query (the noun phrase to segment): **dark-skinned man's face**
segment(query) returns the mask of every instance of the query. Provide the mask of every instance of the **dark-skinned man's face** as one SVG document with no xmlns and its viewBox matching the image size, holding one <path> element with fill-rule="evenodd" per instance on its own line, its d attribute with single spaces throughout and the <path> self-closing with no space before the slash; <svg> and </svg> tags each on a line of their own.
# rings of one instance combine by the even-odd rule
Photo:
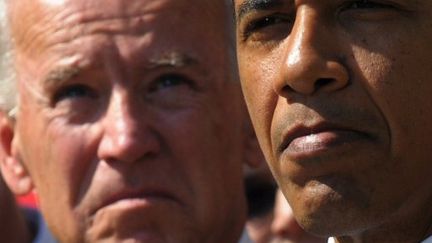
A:
<svg viewBox="0 0 432 243">
<path fill-rule="evenodd" d="M 235 0 L 237 43 L 240 75 L 246 100 L 260 144 L 273 173 L 292 207 L 297 219 L 308 230 L 324 236 L 354 236 L 375 242 L 383 242 L 379 235 L 392 239 L 421 241 L 426 234 L 432 215 L 430 204 L 432 192 L 429 180 L 432 169 L 431 139 L 432 135 L 432 60 L 432 2 L 404 0 L 374 1 L 314 0 Z"/>
</svg>

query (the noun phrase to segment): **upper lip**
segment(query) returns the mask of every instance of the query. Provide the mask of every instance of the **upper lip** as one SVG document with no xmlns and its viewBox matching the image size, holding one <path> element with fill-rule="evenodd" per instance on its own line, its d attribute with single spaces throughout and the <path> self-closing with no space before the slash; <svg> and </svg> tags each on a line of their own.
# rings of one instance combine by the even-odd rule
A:
<svg viewBox="0 0 432 243">
<path fill-rule="evenodd" d="M 316 134 L 327 131 L 351 131 L 362 134 L 366 135 L 366 133 L 349 127 L 328 122 L 320 122 L 313 125 L 305 125 L 301 124 L 299 125 L 295 125 L 287 129 L 284 135 L 283 134 L 283 139 L 278 148 L 278 152 L 281 153 L 286 149 L 293 140 L 300 137 L 307 136 L 312 134 Z"/>
</svg>

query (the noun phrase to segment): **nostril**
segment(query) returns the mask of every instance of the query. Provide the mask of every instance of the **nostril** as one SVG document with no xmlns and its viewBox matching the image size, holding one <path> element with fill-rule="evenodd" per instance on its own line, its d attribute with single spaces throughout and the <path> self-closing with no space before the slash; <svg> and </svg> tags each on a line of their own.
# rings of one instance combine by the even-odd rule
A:
<svg viewBox="0 0 432 243">
<path fill-rule="evenodd" d="M 294 91 L 293 88 L 292 89 L 289 85 L 285 85 L 285 87 L 284 85 L 280 91 L 281 95 L 283 96 L 287 96 L 290 92 Z"/>
<path fill-rule="evenodd" d="M 322 78 L 320 79 L 319 79 L 315 82 L 314 87 L 315 89 L 313 90 L 319 90 L 323 87 L 327 86 L 333 82 L 334 82 L 334 79 L 328 78 Z"/>
</svg>

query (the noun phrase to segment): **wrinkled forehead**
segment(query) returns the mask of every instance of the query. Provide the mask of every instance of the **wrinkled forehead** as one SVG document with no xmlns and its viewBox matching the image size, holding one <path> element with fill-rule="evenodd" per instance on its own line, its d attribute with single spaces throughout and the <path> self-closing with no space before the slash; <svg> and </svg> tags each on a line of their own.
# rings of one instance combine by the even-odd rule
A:
<svg viewBox="0 0 432 243">
<path fill-rule="evenodd" d="M 122 0 L 14 0 L 9 2 L 13 9 L 13 13 L 21 17 L 25 16 L 38 17 L 52 17 L 61 18 L 71 14 L 80 14 L 83 18 L 90 13 L 108 18 L 136 16 L 145 13 L 169 11 L 187 14 L 191 14 L 195 15 L 200 14 L 209 16 L 220 13 L 227 6 L 227 0 L 208 0 L 204 1 L 200 0 L 130 0 L 126 1 Z"/>
<path fill-rule="evenodd" d="M 226 25 L 228 15 L 225 1 L 215 0 L 132 0 L 126 1 L 120 0 L 13 0 L 10 9 L 12 34 L 18 46 L 21 44 L 27 45 L 26 41 L 37 42 L 39 37 L 41 39 L 46 39 L 46 35 L 55 34 L 64 31 L 70 32 L 69 36 L 72 38 L 87 31 L 97 32 L 98 28 L 102 28 L 106 31 L 116 32 L 127 31 L 133 33 L 140 34 L 148 30 L 149 25 L 160 24 L 162 21 L 165 26 L 170 26 L 174 28 L 184 28 L 190 26 L 207 24 L 212 30 L 216 27 Z M 91 25 L 91 30 L 85 28 Z M 80 32 L 72 34 L 74 30 Z"/>
</svg>

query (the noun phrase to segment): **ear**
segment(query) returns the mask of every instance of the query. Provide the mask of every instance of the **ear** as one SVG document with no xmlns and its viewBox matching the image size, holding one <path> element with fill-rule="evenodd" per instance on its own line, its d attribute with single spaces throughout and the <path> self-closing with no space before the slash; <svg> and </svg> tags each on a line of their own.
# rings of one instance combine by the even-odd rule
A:
<svg viewBox="0 0 432 243">
<path fill-rule="evenodd" d="M 8 185 L 11 190 L 17 195 L 24 195 L 30 192 L 33 188 L 33 184 L 30 176 L 27 171 L 27 170 L 18 155 L 17 140 L 15 136 L 14 125 L 14 121 L 4 112 L 0 111 L 0 167 L 5 181 Z"/>
<path fill-rule="evenodd" d="M 253 127 L 249 117 L 247 114 L 244 123 L 244 128 L 246 136 L 245 147 L 245 159 L 246 165 L 250 167 L 251 168 L 257 168 L 261 167 L 265 164 L 265 160 L 264 156 L 260 147 Z"/>
</svg>

